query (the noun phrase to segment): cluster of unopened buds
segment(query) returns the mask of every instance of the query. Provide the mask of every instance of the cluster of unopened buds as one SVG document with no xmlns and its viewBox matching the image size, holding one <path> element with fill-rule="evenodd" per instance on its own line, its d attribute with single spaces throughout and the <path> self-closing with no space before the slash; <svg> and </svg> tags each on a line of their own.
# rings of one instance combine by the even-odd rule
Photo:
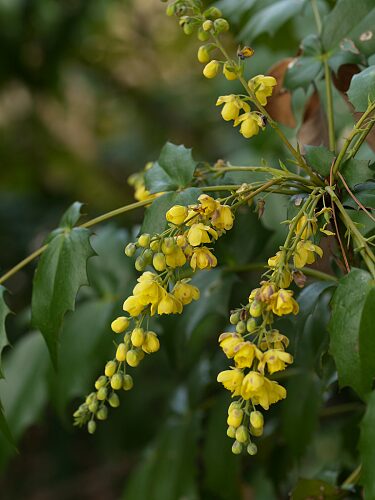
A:
<svg viewBox="0 0 375 500">
<path fill-rule="evenodd" d="M 126 372 L 128 367 L 135 368 L 146 355 L 158 351 L 160 346 L 156 333 L 142 327 L 150 316 L 168 314 L 180 314 L 184 307 L 200 297 L 199 289 L 190 283 L 190 278 L 196 269 L 209 269 L 217 265 L 217 260 L 210 245 L 233 226 L 234 217 L 230 206 L 224 204 L 203 193 L 198 199 L 198 204 L 188 206 L 176 205 L 170 208 L 166 214 L 169 227 L 161 234 L 141 234 L 136 241 L 128 244 L 125 249 L 125 253 L 129 258 L 136 255 L 135 268 L 142 273 L 130 296 L 123 302 L 123 310 L 129 315 L 116 318 L 111 325 L 112 332 L 123 335 L 123 341 L 118 344 L 114 359 L 106 364 L 104 373 L 95 383 L 96 392 L 90 394 L 74 415 L 77 426 L 87 424 L 90 433 L 95 432 L 96 426 L 95 419 L 106 420 L 108 411 L 107 404 L 113 407 L 119 406 L 119 398 L 115 391 L 132 389 L 133 383 L 132 376 Z"/>
</svg>

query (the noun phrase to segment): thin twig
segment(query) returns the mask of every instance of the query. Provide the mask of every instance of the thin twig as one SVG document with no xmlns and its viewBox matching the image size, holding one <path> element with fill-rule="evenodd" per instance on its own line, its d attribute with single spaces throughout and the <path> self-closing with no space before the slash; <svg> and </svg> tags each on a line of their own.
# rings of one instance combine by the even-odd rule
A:
<svg viewBox="0 0 375 500">
<path fill-rule="evenodd" d="M 364 206 L 356 197 L 352 192 L 348 186 L 344 178 L 341 174 L 342 173 L 338 172 L 338 175 L 344 185 L 345 189 L 347 190 L 349 194 L 359 207 L 375 222 L 375 218 L 374 217 Z"/>
</svg>

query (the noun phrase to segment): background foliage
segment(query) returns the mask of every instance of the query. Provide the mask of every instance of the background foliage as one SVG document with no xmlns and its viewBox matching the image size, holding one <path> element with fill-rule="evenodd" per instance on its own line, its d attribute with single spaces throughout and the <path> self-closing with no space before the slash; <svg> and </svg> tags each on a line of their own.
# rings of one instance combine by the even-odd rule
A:
<svg viewBox="0 0 375 500">
<path fill-rule="evenodd" d="M 57 499 L 75 498 L 178 499 L 284 498 L 301 477 L 293 498 L 302 499 L 320 488 L 325 480 L 326 498 L 359 498 L 357 491 L 341 494 L 331 484 L 342 483 L 358 464 L 359 423 L 364 414 L 365 403 L 348 387 L 339 391 L 334 364 L 327 354 L 330 329 L 332 352 L 352 353 L 354 344 L 370 354 L 374 348 L 352 336 L 353 329 L 361 336 L 370 329 L 375 293 L 367 290 L 368 274 L 359 269 L 340 282 L 337 292 L 347 299 L 338 321 L 330 318 L 330 301 L 336 284 L 310 282 L 298 297 L 302 312 L 295 321 L 284 320 L 283 329 L 291 339 L 296 362 L 287 381 L 288 399 L 271 412 L 257 457 L 241 460 L 231 454 L 225 423 L 228 398 L 214 380 L 226 363 L 217 347 L 217 334 L 227 326 L 227 310 L 244 301 L 259 279 L 259 271 L 240 271 L 245 264 L 263 262 L 281 242 L 286 230 L 280 223 L 292 208 L 282 196 L 266 197 L 266 210 L 261 220 L 250 209 L 240 213 L 235 229 L 217 245 L 222 268 L 197 275 L 195 281 L 204 294 L 182 317 L 161 318 L 152 326 L 161 336 L 163 349 L 135 374 L 137 389 L 123 396 L 123 403 L 93 437 L 72 428 L 71 413 L 78 400 L 87 393 L 113 347 L 108 325 L 131 290 L 136 274 L 131 261 L 123 256 L 123 247 L 137 232 L 143 216 L 141 210 L 95 229 L 91 243 L 97 255 L 89 258 L 87 270 L 74 259 L 80 270 L 75 289 L 82 284 L 73 314 L 73 303 L 63 304 L 60 325 L 44 324 L 43 304 L 34 292 L 32 325 L 42 331 L 52 354 L 57 353 L 48 332 L 61 327 L 59 356 L 53 355 L 58 371 L 52 367 L 43 337 L 31 327 L 30 298 L 34 266 L 24 269 L 7 282 L 6 302 L 15 315 L 6 316 L 7 338 L 3 326 L 7 308 L 0 309 L 0 351 L 10 340 L 1 362 L 0 398 L 19 454 L 0 436 L 1 493 L 3 498 Z M 93 215 L 131 202 L 132 193 L 126 182 L 127 176 L 157 157 L 166 140 L 193 148 L 194 160 L 214 161 L 222 157 L 238 165 L 263 158 L 276 167 L 282 150 L 272 134 L 261 134 L 249 142 L 230 130 L 215 111 L 216 96 L 229 92 L 231 84 L 221 79 L 206 84 L 196 60 L 196 48 L 164 14 L 164 5 L 155 0 L 58 1 L 50 0 L 8 2 L 0 1 L 0 130 L 0 222 L 1 270 L 5 270 L 42 244 L 50 230 L 58 226 L 63 210 L 77 199 L 87 204 L 81 210 Z M 251 63 L 253 73 L 264 73 L 277 61 L 297 54 L 302 38 L 303 52 L 297 71 L 289 71 L 284 84 L 294 90 L 293 105 L 296 124 L 306 123 L 306 100 L 315 98 L 309 82 L 322 71 L 315 38 L 311 36 L 314 19 L 310 2 L 299 0 L 257 1 L 253 0 L 221 0 L 218 4 L 233 23 L 240 39 L 250 42 L 257 52 Z M 375 44 L 359 40 L 375 17 L 372 2 L 363 1 L 363 10 L 353 7 L 354 2 L 340 0 L 341 12 L 328 15 L 322 38 L 327 51 L 351 35 L 331 60 L 332 69 L 360 62 L 349 43 L 353 40 L 368 64 L 374 64 Z M 372 356 L 337 363 L 341 386 L 349 385 L 364 395 L 371 386 L 374 370 Z M 66 265 L 72 265 L 75 238 L 88 240 L 86 229 L 72 229 L 68 243 L 61 235 L 78 220 L 79 206 L 75 206 L 54 234 L 53 244 L 69 246 L 61 253 Z M 360 451 L 372 464 L 375 460 L 370 446 L 375 410 L 373 393 L 361 427 Z M 338 134 L 344 133 L 353 122 L 338 87 L 334 94 Z M 319 123 L 317 107 L 311 125 L 298 133 L 309 136 Z M 358 184 L 358 195 L 373 199 L 374 189 Z M 253 178 L 233 173 L 224 178 L 238 182 Z M 335 2 L 317 2 L 323 15 Z M 353 93 L 351 103 L 362 107 L 361 98 Z M 358 161 L 372 154 L 367 145 Z M 173 190 L 176 186 L 167 183 L 162 189 Z M 82 262 L 92 253 L 87 246 Z M 366 180 L 359 176 L 352 184 Z M 0 426 L 5 429 L 0 410 Z M 347 291 L 360 290 L 354 296 Z"/>
</svg>

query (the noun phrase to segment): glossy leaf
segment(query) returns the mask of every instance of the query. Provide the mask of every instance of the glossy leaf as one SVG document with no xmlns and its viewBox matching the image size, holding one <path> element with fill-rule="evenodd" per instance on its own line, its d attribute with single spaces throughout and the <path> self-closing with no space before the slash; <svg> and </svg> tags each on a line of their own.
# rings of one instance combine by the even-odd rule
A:
<svg viewBox="0 0 375 500">
<path fill-rule="evenodd" d="M 332 163 L 334 159 L 334 154 L 323 146 L 319 146 L 305 145 L 305 152 L 306 150 L 305 156 L 308 164 L 317 172 L 324 177 L 329 176 Z"/>
<path fill-rule="evenodd" d="M 375 64 L 365 69 L 359 73 L 353 76 L 348 92 L 348 96 L 350 101 L 353 105 L 356 111 L 360 111 L 365 112 L 369 104 L 375 102 Z"/>
<path fill-rule="evenodd" d="M 10 311 L 5 302 L 4 298 L 4 294 L 6 289 L 0 285 L 0 379 L 3 378 L 2 366 L 2 362 L 1 358 L 3 349 L 9 345 L 5 327 L 5 322 L 6 318 Z"/>
<path fill-rule="evenodd" d="M 374 178 L 374 173 L 370 168 L 368 160 L 363 160 L 351 159 L 346 161 L 342 167 L 341 173 L 344 178 L 347 185 L 351 188 L 359 184 L 365 183 L 367 181 Z"/>
<path fill-rule="evenodd" d="M 291 500 L 305 500 L 309 499 L 314 500 L 322 499 L 327 500 L 337 500 L 342 499 L 346 497 L 346 492 L 337 487 L 330 484 L 324 481 L 316 479 L 300 479 L 298 482 L 291 495 Z"/>
<path fill-rule="evenodd" d="M 87 273 L 87 260 L 95 254 L 90 244 L 90 233 L 87 229 L 79 228 L 70 229 L 66 229 L 51 240 L 46 250 L 41 257 L 34 278 L 32 301 L 32 324 L 40 330 L 46 341 L 53 363 L 57 364 L 59 337 L 65 313 L 70 310 L 74 310 L 76 296 L 80 287 L 88 284 Z"/>
<path fill-rule="evenodd" d="M 375 207 L 375 181 L 370 181 L 365 183 L 356 185 L 352 190 L 352 192 L 357 199 L 366 207 L 371 208 Z M 353 208 L 359 210 L 360 208 L 358 205 L 348 193 L 343 199 L 343 203 L 345 206 Z"/>
<path fill-rule="evenodd" d="M 294 89 L 301 87 L 306 90 L 313 82 L 322 68 L 321 55 L 322 49 L 318 37 L 315 35 L 309 35 L 302 41 L 301 46 L 302 54 L 291 61 L 287 70 L 284 82 L 285 88 Z"/>
<path fill-rule="evenodd" d="M 362 322 L 372 321 L 367 317 L 372 308 L 366 305 L 368 299 L 372 304 L 374 295 L 374 284 L 368 272 L 358 269 L 354 269 L 347 275 L 341 279 L 332 300 L 332 316 L 329 324 L 330 338 L 330 351 L 334 358 L 337 368 L 340 386 L 351 386 L 362 398 L 370 391 L 375 373 L 375 339 L 370 331 L 361 326 Z"/>
</svg>

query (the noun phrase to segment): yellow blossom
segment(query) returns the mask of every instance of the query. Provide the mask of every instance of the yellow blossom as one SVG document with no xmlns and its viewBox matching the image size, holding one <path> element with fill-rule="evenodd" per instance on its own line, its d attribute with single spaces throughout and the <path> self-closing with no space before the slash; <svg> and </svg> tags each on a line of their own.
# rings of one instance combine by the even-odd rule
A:
<svg viewBox="0 0 375 500">
<path fill-rule="evenodd" d="M 302 240 L 297 243 L 297 246 L 294 255 L 293 254 L 294 266 L 297 268 L 302 268 L 307 264 L 311 264 L 315 262 L 315 257 L 314 253 L 317 253 L 321 258 L 323 255 L 323 250 L 319 246 L 315 245 L 309 240 Z"/>
<path fill-rule="evenodd" d="M 198 246 L 203 243 L 209 243 L 211 240 L 209 235 L 213 236 L 216 240 L 218 236 L 216 231 L 212 228 L 202 223 L 197 223 L 192 225 L 187 234 L 187 238 L 189 242 L 192 246 Z"/>
<path fill-rule="evenodd" d="M 172 292 L 175 297 L 184 305 L 190 304 L 194 300 L 198 300 L 200 296 L 199 288 L 182 281 L 176 283 Z"/>
<path fill-rule="evenodd" d="M 306 215 L 302 215 L 299 219 L 296 226 L 295 231 L 296 234 L 300 234 L 301 239 L 307 239 L 314 235 L 317 231 L 318 226 L 317 225 L 316 218 L 308 219 Z M 300 233 L 302 231 L 301 235 Z M 304 228 L 303 230 L 301 229 Z"/>
<path fill-rule="evenodd" d="M 162 289 L 162 294 L 161 299 L 158 304 L 157 309 L 158 314 L 174 314 L 181 313 L 183 309 L 182 303 L 173 295 L 167 292 L 166 290 Z"/>
<path fill-rule="evenodd" d="M 262 354 L 260 350 L 251 342 L 247 341 L 248 342 L 242 342 L 234 347 L 234 360 L 237 368 L 249 368 L 252 366 L 255 356 L 258 360 L 262 359 Z"/>
<path fill-rule="evenodd" d="M 269 303 L 271 300 L 272 295 L 275 293 L 277 288 L 275 283 L 271 282 L 264 282 L 259 290 L 259 291 L 256 296 L 256 300 L 260 301 L 261 302 Z"/>
<path fill-rule="evenodd" d="M 250 106 L 245 102 L 237 95 L 232 94 L 230 95 L 220 96 L 215 104 L 218 106 L 224 104 L 221 114 L 225 121 L 236 120 L 239 116 L 239 114 L 242 109 L 246 112 L 250 112 Z"/>
<path fill-rule="evenodd" d="M 211 79 L 217 76 L 218 73 L 220 68 L 220 63 L 216 60 L 212 60 L 205 66 L 203 70 L 203 74 L 206 78 Z"/>
<path fill-rule="evenodd" d="M 289 338 L 282 334 L 277 330 L 275 329 L 267 333 L 267 340 L 265 339 L 261 342 L 260 347 L 263 350 L 267 350 L 269 345 L 272 344 L 274 349 L 280 350 L 284 350 L 289 344 Z"/>
<path fill-rule="evenodd" d="M 229 369 L 231 370 L 226 370 L 219 373 L 217 377 L 217 382 L 222 383 L 225 388 L 233 393 L 233 396 L 238 396 L 241 392 L 241 388 L 242 382 L 244 378 L 244 375 L 242 371 L 238 369 Z"/>
<path fill-rule="evenodd" d="M 152 195 L 146 188 L 144 184 L 139 184 L 136 188 L 134 194 L 134 198 L 138 201 L 143 201 L 148 199 L 152 197 Z"/>
<path fill-rule="evenodd" d="M 246 400 L 252 399 L 251 400 L 254 405 L 260 404 L 265 410 L 268 410 L 270 405 L 286 397 L 286 389 L 275 382 L 269 380 L 263 375 L 255 371 L 251 371 L 243 378 L 241 389 L 241 396 Z"/>
<path fill-rule="evenodd" d="M 138 297 L 131 295 L 125 301 L 123 305 L 123 310 L 127 312 L 132 316 L 134 317 L 139 315 L 143 310 L 145 308 L 145 304 L 144 304 L 140 302 Z"/>
<path fill-rule="evenodd" d="M 268 261 L 268 266 L 272 268 L 274 268 L 278 267 L 282 257 L 282 252 L 280 251 L 278 251 L 275 256 L 269 258 Z"/>
<path fill-rule="evenodd" d="M 187 215 L 188 211 L 187 207 L 180 205 L 176 205 L 172 207 L 166 212 L 166 217 L 167 221 L 177 225 L 183 224 L 184 221 Z"/>
<path fill-rule="evenodd" d="M 293 292 L 290 290 L 281 289 L 273 295 L 272 299 L 271 306 L 273 313 L 279 316 L 290 314 L 292 313 L 296 315 L 299 310 L 298 304 L 293 297 Z"/>
<path fill-rule="evenodd" d="M 218 340 L 220 346 L 228 358 L 232 358 L 235 354 L 235 350 L 236 346 L 243 343 L 243 337 L 237 333 L 229 332 L 225 332 L 220 335 Z"/>
<path fill-rule="evenodd" d="M 166 264 L 170 267 L 174 268 L 178 267 L 182 267 L 186 262 L 186 258 L 184 253 L 180 247 L 179 246 L 175 246 L 173 252 L 170 254 L 166 255 Z"/>
<path fill-rule="evenodd" d="M 277 85 L 277 82 L 275 78 L 271 76 L 257 75 L 251 79 L 248 83 L 250 90 L 254 93 L 256 98 L 263 107 L 267 104 L 267 98 L 271 96 L 273 91 L 273 87 Z"/>
<path fill-rule="evenodd" d="M 142 345 L 142 350 L 146 353 L 148 354 L 153 353 L 158 351 L 160 347 L 160 343 L 158 338 L 155 332 L 149 331 L 147 333 L 146 331 L 145 339 Z"/>
<path fill-rule="evenodd" d="M 226 79 L 230 81 L 236 80 L 238 78 L 236 70 L 233 67 L 227 63 L 225 63 L 223 67 L 223 73 Z"/>
<path fill-rule="evenodd" d="M 219 205 L 213 214 L 211 220 L 214 227 L 220 230 L 230 230 L 233 226 L 233 221 L 234 219 L 232 211 L 230 207 L 226 205 L 220 205 Z"/>
<path fill-rule="evenodd" d="M 291 364 L 293 361 L 293 357 L 288 353 L 282 350 L 271 349 L 264 353 L 261 361 L 258 366 L 258 370 L 263 374 L 266 364 L 270 374 L 275 372 L 284 370 L 286 368 L 286 364 Z"/>
<path fill-rule="evenodd" d="M 262 117 L 258 113 L 254 112 L 247 112 L 240 115 L 234 122 L 234 126 L 237 126 L 241 124 L 240 129 L 240 133 L 246 138 L 250 138 L 253 136 L 258 134 L 260 129 L 264 127 L 264 123 Z"/>
<path fill-rule="evenodd" d="M 198 201 L 200 202 L 200 208 L 203 210 L 204 214 L 208 216 L 212 214 L 216 209 L 219 204 L 215 199 L 210 196 L 206 194 L 203 194 L 198 197 Z"/>
<path fill-rule="evenodd" d="M 191 256 L 190 265 L 194 271 L 197 267 L 200 269 L 209 269 L 217 265 L 217 259 L 210 251 L 207 247 L 201 247 L 193 249 L 193 255 Z"/>
</svg>

